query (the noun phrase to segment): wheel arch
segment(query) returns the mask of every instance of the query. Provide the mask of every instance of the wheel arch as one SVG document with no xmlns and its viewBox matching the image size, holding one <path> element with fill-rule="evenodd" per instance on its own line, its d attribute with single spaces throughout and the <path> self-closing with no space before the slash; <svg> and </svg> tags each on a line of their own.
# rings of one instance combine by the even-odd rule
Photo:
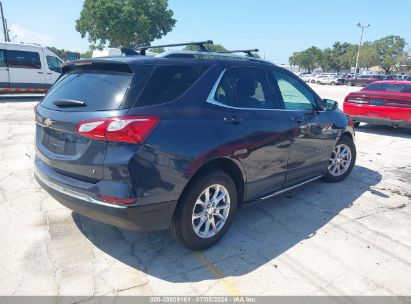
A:
<svg viewBox="0 0 411 304">
<path fill-rule="evenodd" d="M 187 184 L 185 186 L 179 198 L 179 204 L 181 199 L 187 191 L 191 185 L 197 181 L 199 177 L 203 175 L 212 170 L 220 170 L 224 172 L 232 178 L 236 187 L 237 191 L 237 196 L 238 200 L 237 205 L 239 207 L 241 206 L 245 197 L 245 185 L 246 177 L 242 165 L 229 158 L 225 157 L 218 157 L 220 158 L 215 158 L 208 161 L 200 167 L 198 169 L 191 177 Z"/>
</svg>

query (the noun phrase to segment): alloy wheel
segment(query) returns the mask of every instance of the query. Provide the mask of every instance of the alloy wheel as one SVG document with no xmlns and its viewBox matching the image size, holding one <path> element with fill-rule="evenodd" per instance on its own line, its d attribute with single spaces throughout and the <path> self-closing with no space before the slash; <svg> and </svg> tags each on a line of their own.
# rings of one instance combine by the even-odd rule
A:
<svg viewBox="0 0 411 304">
<path fill-rule="evenodd" d="M 351 150 L 348 145 L 342 144 L 338 144 L 332 153 L 330 161 L 330 165 L 328 166 L 328 170 L 330 174 L 337 177 L 342 175 L 347 171 L 351 164 L 352 158 L 352 154 Z"/>
<path fill-rule="evenodd" d="M 205 189 L 198 197 L 194 205 L 192 213 L 192 226 L 195 234 L 201 238 L 209 238 L 215 236 L 223 227 L 228 218 L 230 210 L 230 196 L 228 190 L 222 184 L 213 184 Z"/>
</svg>

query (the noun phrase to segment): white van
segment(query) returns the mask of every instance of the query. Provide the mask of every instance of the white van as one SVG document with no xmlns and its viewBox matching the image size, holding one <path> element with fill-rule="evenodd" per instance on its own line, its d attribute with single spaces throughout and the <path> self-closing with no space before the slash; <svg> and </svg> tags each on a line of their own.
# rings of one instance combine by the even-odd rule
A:
<svg viewBox="0 0 411 304">
<path fill-rule="evenodd" d="M 58 56 L 48 49 L 37 45 L 18 43 L 0 42 L 0 93 L 42 93 L 47 91 L 60 75 L 63 62 Z"/>
</svg>

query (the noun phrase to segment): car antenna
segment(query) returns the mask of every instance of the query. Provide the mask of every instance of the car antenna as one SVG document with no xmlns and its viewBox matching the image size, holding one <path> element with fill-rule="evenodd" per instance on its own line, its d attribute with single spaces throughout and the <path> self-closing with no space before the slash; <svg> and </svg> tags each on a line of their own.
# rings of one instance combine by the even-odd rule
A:
<svg viewBox="0 0 411 304">
<path fill-rule="evenodd" d="M 137 48 L 137 49 L 140 53 L 140 55 L 146 55 L 146 51 L 149 49 L 157 48 L 170 47 L 182 46 L 193 45 L 197 45 L 200 49 L 200 51 L 204 52 L 208 52 L 208 51 L 205 46 L 207 44 L 213 44 L 213 41 L 211 40 L 205 40 L 207 41 L 194 42 L 182 43 L 170 44 L 151 46 L 142 46 Z"/>
</svg>

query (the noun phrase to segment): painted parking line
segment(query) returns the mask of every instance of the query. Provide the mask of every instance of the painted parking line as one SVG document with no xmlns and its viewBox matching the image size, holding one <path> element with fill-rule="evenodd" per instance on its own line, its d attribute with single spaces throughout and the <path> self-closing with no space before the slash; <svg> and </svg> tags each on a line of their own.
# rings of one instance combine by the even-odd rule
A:
<svg viewBox="0 0 411 304">
<path fill-rule="evenodd" d="M 231 280 L 222 272 L 215 266 L 200 252 L 195 252 L 194 254 L 200 262 L 204 263 L 203 264 L 214 277 L 219 280 L 227 291 L 233 296 L 241 296 L 241 292 L 239 290 Z"/>
</svg>

